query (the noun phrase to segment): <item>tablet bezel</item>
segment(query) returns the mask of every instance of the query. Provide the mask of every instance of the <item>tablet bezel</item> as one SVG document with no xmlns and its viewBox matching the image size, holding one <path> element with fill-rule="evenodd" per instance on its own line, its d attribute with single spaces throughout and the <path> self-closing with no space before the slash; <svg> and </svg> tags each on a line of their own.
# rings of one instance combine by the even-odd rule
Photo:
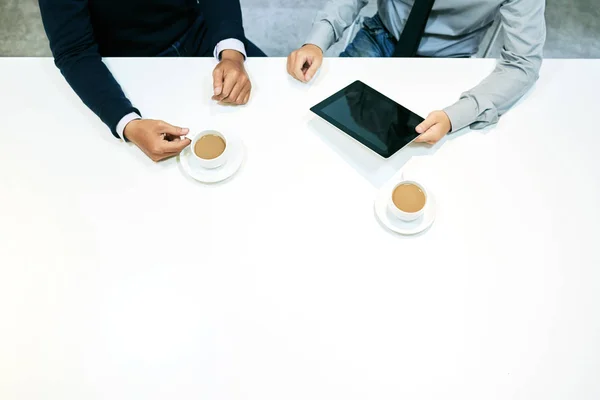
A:
<svg viewBox="0 0 600 400">
<path fill-rule="evenodd" d="M 363 137 L 353 130 L 349 128 L 339 121 L 331 117 L 323 112 L 323 109 L 346 95 L 345 92 L 354 86 L 366 87 L 377 95 L 392 103 L 416 117 L 420 122 L 424 121 L 424 118 L 386 96 L 370 86 L 359 80 L 357 80 L 311 108 L 310 111 L 317 115 L 355 140 L 384 158 L 389 158 L 414 141 L 419 135 L 416 131 L 413 139 L 389 154 L 383 154 L 369 144 Z"/>
</svg>

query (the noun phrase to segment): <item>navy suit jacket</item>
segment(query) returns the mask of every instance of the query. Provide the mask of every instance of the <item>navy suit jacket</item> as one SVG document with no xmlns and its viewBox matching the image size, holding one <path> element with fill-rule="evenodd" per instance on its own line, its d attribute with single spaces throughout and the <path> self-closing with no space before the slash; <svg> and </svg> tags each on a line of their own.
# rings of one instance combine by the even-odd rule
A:
<svg viewBox="0 0 600 400">
<path fill-rule="evenodd" d="M 219 41 L 229 38 L 244 40 L 242 17 L 239 0 L 39 0 L 44 25 L 56 65 L 73 89 L 87 106 L 110 128 L 113 134 L 117 137 L 116 127 L 121 118 L 132 112 L 140 113 L 127 98 L 119 85 L 102 61 L 102 57 L 120 57 L 155 56 L 166 50 L 186 33 L 201 15 L 205 20 L 206 34 L 204 40 L 210 41 L 208 48 L 214 48 Z"/>
</svg>

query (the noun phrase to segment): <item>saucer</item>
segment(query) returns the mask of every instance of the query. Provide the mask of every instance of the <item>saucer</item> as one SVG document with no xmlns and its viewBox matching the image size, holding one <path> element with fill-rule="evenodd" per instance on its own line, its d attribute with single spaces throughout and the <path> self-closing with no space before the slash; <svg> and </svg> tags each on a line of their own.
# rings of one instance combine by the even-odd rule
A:
<svg viewBox="0 0 600 400">
<path fill-rule="evenodd" d="M 231 177 L 238 171 L 242 164 L 244 159 L 245 151 L 243 143 L 237 136 L 227 135 L 227 142 L 230 149 L 228 160 L 222 165 L 213 169 L 208 169 L 200 167 L 192 167 L 189 162 L 190 158 L 193 157 L 190 145 L 180 153 L 179 158 L 183 171 L 192 178 L 203 183 L 217 183 L 225 180 Z"/>
<path fill-rule="evenodd" d="M 391 231 L 404 235 L 414 235 L 422 232 L 429 228 L 434 222 L 436 215 L 436 204 L 434 195 L 428 189 L 428 200 L 423 215 L 414 221 L 407 222 L 396 217 L 388 210 L 389 198 L 391 195 L 391 188 L 388 187 L 380 191 L 375 201 L 374 207 L 376 215 L 380 222 Z"/>
</svg>

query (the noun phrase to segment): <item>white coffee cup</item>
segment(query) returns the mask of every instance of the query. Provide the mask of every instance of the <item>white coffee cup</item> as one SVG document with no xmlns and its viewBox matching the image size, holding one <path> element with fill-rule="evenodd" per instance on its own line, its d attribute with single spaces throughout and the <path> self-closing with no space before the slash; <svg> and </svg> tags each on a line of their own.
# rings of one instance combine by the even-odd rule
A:
<svg viewBox="0 0 600 400">
<path fill-rule="evenodd" d="M 229 147 L 228 141 L 225 135 L 220 132 L 213 130 L 207 130 L 194 135 L 191 139 L 189 134 L 188 138 L 193 140 L 190 146 L 191 151 L 190 164 L 195 167 L 198 167 L 208 169 L 214 169 L 219 167 L 223 165 L 228 159 L 230 145 Z M 213 159 L 205 159 L 198 156 L 195 152 L 195 146 L 198 141 L 205 136 L 209 135 L 217 136 L 223 139 L 225 143 L 225 148 L 223 153 L 217 157 Z"/>
<path fill-rule="evenodd" d="M 396 217 L 404 221 L 408 222 L 413 221 L 417 219 L 423 215 L 426 208 L 429 197 L 428 193 L 425 187 L 417 182 L 409 180 L 403 180 L 394 186 L 390 193 L 388 207 L 389 211 Z M 405 184 L 410 184 L 416 186 L 422 190 L 425 196 L 425 202 L 423 206 L 419 211 L 413 212 L 407 212 L 402 210 L 397 207 L 393 200 L 393 194 L 396 189 L 397 188 L 402 185 L 407 185 Z"/>
</svg>

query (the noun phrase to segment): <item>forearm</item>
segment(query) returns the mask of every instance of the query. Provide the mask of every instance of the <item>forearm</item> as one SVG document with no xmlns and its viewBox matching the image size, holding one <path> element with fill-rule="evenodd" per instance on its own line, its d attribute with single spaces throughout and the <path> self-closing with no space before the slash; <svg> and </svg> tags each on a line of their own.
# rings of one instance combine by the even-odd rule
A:
<svg viewBox="0 0 600 400">
<path fill-rule="evenodd" d="M 459 101 L 445 110 L 451 120 L 453 132 L 469 125 L 474 129 L 482 128 L 497 122 L 499 117 L 507 111 L 532 87 L 537 80 L 542 62 L 543 49 L 546 36 L 546 29 L 544 16 L 545 2 L 538 0 L 507 0 L 500 9 L 503 35 L 503 47 L 501 55 L 501 59 L 492 74 L 476 87 L 462 95 Z"/>
<path fill-rule="evenodd" d="M 102 61 L 94 35 L 92 24 L 90 19 L 87 0 L 40 0 L 39 4 L 44 25 L 56 64 L 67 81 L 83 102 L 107 124 L 114 135 L 118 137 L 116 130 L 119 121 L 126 115 L 132 112 L 140 113 L 133 107 L 108 69 Z"/>
<path fill-rule="evenodd" d="M 121 88 L 99 56 L 95 55 L 76 55 L 57 64 L 68 83 L 80 98 L 109 128 L 115 137 L 122 138 L 118 131 L 117 126 L 123 117 L 131 113 L 141 114 L 126 97 Z"/>
<path fill-rule="evenodd" d="M 539 68 L 538 63 L 531 63 L 525 68 L 521 65 L 500 61 L 492 74 L 474 88 L 462 94 L 459 101 L 444 110 L 449 117 L 452 124 L 452 131 L 456 131 L 470 125 L 474 129 L 481 129 L 497 122 L 500 116 L 507 112 L 534 84 L 538 78 Z M 539 64 L 541 65 L 541 58 Z"/>
<path fill-rule="evenodd" d="M 331 0 L 326 3 L 323 9 L 318 12 L 314 21 L 311 33 L 306 41 L 307 44 L 313 44 L 319 46 L 324 52 L 342 37 L 346 29 L 353 24 L 362 9 L 368 4 L 368 0 Z"/>
</svg>

